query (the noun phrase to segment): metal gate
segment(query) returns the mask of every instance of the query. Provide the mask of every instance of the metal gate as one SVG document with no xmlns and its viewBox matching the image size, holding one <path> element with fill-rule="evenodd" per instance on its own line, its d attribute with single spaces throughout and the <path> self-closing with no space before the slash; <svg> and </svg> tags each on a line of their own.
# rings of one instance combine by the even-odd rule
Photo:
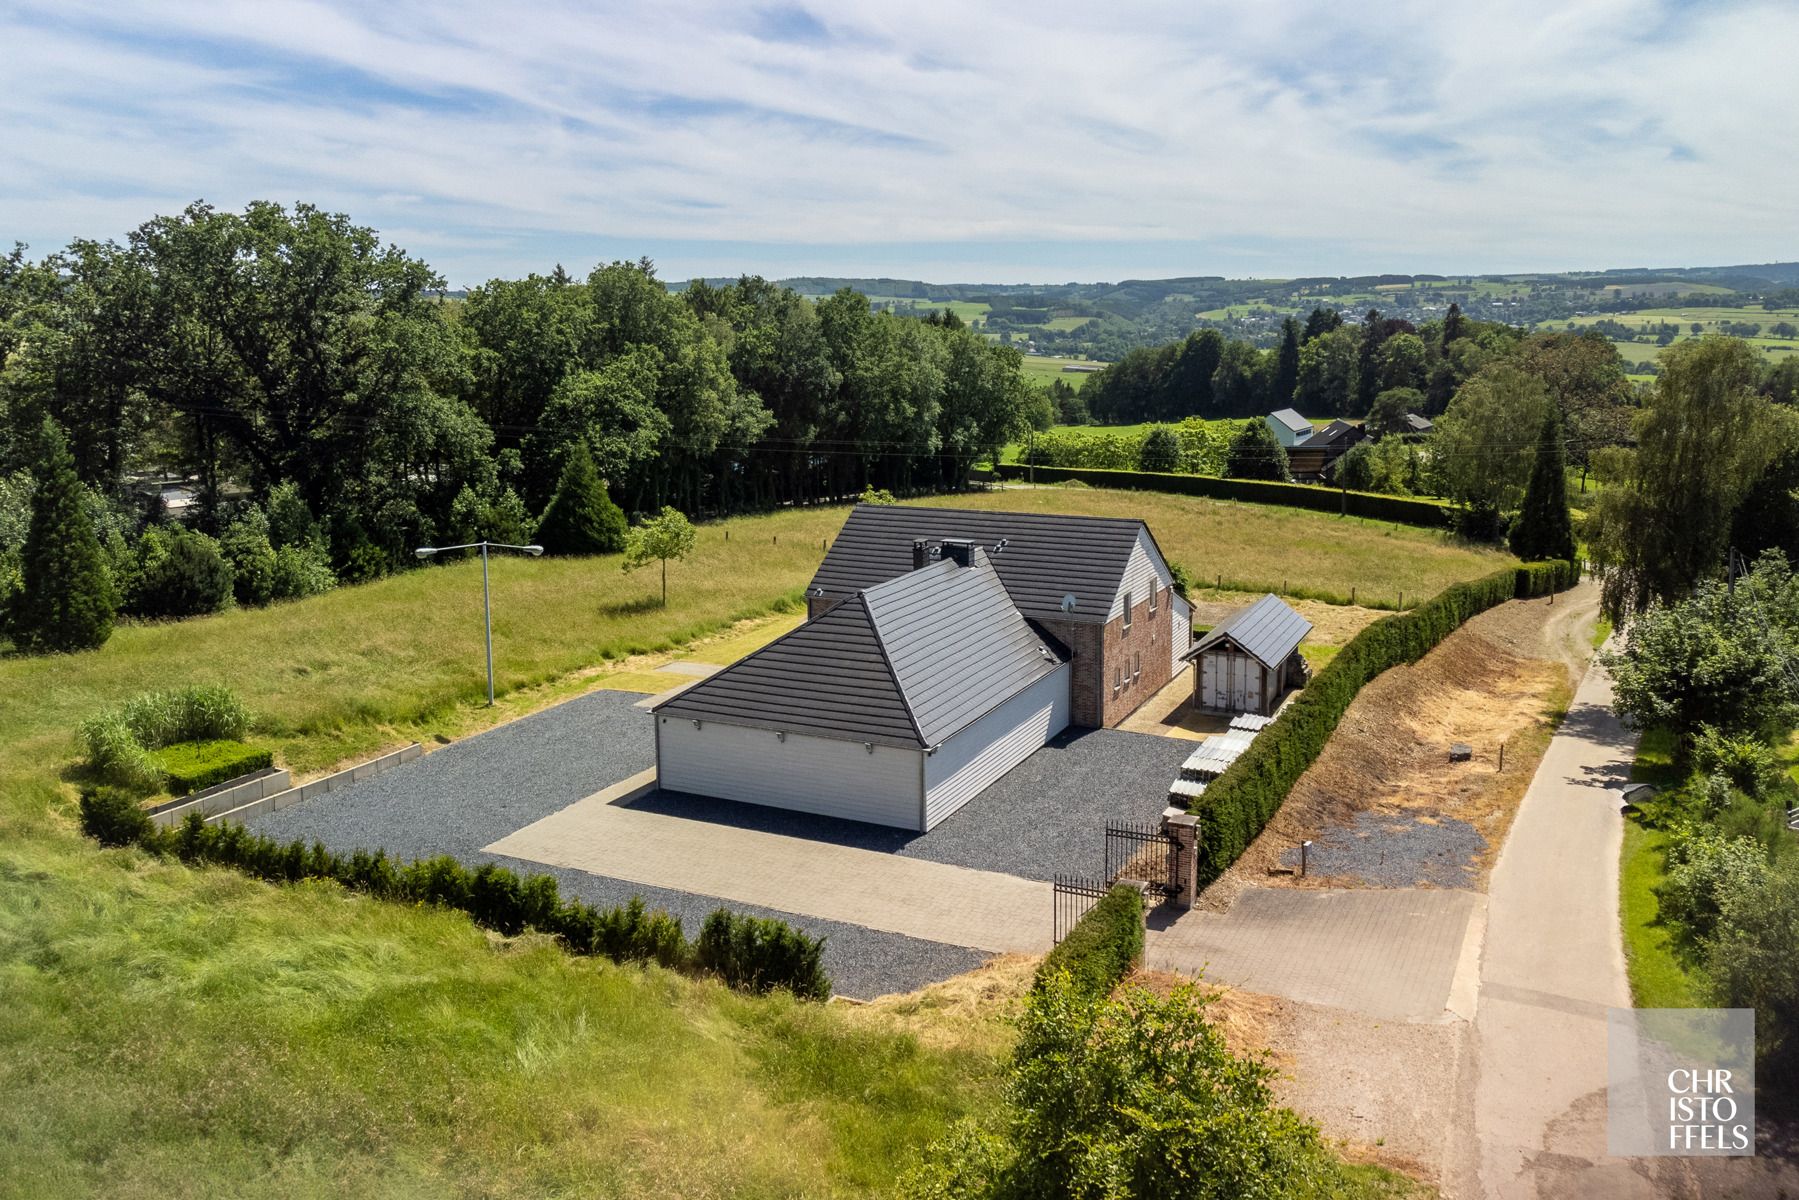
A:
<svg viewBox="0 0 1799 1200">
<path fill-rule="evenodd" d="M 1139 825 L 1107 824 L 1105 836 L 1105 877 L 1114 884 L 1122 880 L 1144 883 L 1153 903 L 1164 902 L 1179 894 L 1178 842 L 1157 823 Z"/>
<path fill-rule="evenodd" d="M 1108 885 L 1101 881 L 1057 874 L 1054 878 L 1054 943 L 1059 944 L 1078 922 L 1109 890 Z"/>
</svg>

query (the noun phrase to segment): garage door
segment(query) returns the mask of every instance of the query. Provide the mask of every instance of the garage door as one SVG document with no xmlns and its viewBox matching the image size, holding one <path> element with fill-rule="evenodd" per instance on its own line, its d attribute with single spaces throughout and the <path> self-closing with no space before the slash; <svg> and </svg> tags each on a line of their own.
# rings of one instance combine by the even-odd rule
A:
<svg viewBox="0 0 1799 1200">
<path fill-rule="evenodd" d="M 925 829 L 935 826 L 1066 728 L 1069 722 L 1071 665 L 1064 664 L 950 738 L 925 761 L 926 782 Z"/>
<path fill-rule="evenodd" d="M 658 785 L 666 789 L 911 829 L 920 828 L 922 751 L 808 736 L 705 720 L 663 716 L 657 718 Z"/>
</svg>

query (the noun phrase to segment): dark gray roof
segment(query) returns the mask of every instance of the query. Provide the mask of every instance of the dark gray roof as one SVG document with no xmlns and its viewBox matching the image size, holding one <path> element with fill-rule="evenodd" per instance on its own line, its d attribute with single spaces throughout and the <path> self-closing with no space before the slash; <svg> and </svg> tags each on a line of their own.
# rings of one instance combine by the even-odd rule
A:
<svg viewBox="0 0 1799 1200">
<path fill-rule="evenodd" d="M 811 583 L 827 597 L 844 597 L 911 571 L 914 539 L 970 539 L 989 551 L 1003 539 L 1008 545 L 992 557 L 992 565 L 1019 611 L 1031 618 L 1104 623 L 1119 589 L 1137 537 L 1146 528 L 1141 520 L 1056 514 L 917 507 L 908 505 L 858 505 L 851 512 Z M 1074 613 L 1064 615 L 1060 602 L 1070 593 L 1078 600 Z"/>
<path fill-rule="evenodd" d="M 1299 444 L 1301 448 L 1328 448 L 1340 440 L 1347 438 L 1359 438 L 1363 431 L 1356 426 L 1341 420 L 1334 420 L 1314 433 L 1307 440 Z"/>
<path fill-rule="evenodd" d="M 1194 658 L 1226 638 L 1269 668 L 1276 668 L 1285 662 L 1312 628 L 1311 623 L 1273 594 L 1268 594 L 1214 627 L 1183 655 L 1183 659 Z"/>
<path fill-rule="evenodd" d="M 1408 412 L 1405 416 L 1405 423 L 1412 432 L 1430 432 L 1434 427 L 1434 423 L 1429 419 L 1416 413 Z"/>
<path fill-rule="evenodd" d="M 1290 408 L 1284 408 L 1268 415 L 1271 419 L 1295 432 L 1310 432 L 1312 428 L 1311 422 Z"/>
<path fill-rule="evenodd" d="M 935 746 L 1066 661 L 1060 646 L 1041 637 L 1017 611 L 988 558 L 978 551 L 970 568 L 945 559 L 863 591 L 752 655 L 661 704 L 658 713 L 915 748 Z"/>
</svg>

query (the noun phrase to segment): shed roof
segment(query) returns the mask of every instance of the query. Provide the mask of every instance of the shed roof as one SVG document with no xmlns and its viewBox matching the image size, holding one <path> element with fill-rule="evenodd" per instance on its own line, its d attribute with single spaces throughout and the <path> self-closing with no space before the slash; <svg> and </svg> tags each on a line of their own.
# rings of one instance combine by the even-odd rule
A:
<svg viewBox="0 0 1799 1200">
<path fill-rule="evenodd" d="M 1193 659 L 1226 639 L 1269 668 L 1277 668 L 1285 662 L 1312 628 L 1312 624 L 1275 595 L 1269 593 L 1214 627 L 1183 655 L 1183 659 Z"/>
<path fill-rule="evenodd" d="M 1038 633 L 1016 609 L 987 556 L 978 549 L 969 568 L 947 558 L 868 588 L 759 651 L 657 706 L 658 713 L 913 748 L 932 748 L 1067 661 L 1063 649 Z"/>
<path fill-rule="evenodd" d="M 1408 412 L 1404 419 L 1408 430 L 1421 433 L 1433 431 L 1434 423 L 1429 419 L 1419 414 Z"/>
<path fill-rule="evenodd" d="M 844 597 L 911 572 L 914 540 L 968 539 L 991 551 L 1002 540 L 1008 544 L 992 556 L 991 564 L 1017 609 L 1030 618 L 1105 623 L 1122 583 L 1136 540 L 1147 527 L 1138 519 L 888 505 L 858 505 L 853 509 L 811 583 L 826 597 Z M 1073 594 L 1077 604 L 1072 614 L 1061 611 L 1063 596 Z"/>
<path fill-rule="evenodd" d="M 1296 433 L 1305 433 L 1309 435 L 1313 427 L 1310 421 L 1303 417 L 1292 408 L 1285 408 L 1269 414 L 1269 419 L 1278 423 Z"/>
</svg>

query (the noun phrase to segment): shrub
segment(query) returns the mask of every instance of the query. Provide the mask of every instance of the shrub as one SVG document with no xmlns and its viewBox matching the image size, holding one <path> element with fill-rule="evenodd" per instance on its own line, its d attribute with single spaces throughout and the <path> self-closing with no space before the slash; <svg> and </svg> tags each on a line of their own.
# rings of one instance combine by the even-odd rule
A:
<svg viewBox="0 0 1799 1200">
<path fill-rule="evenodd" d="M 87 769 L 103 782 L 143 795 L 163 787 L 165 770 L 150 752 L 184 742 L 237 741 L 247 732 L 251 720 L 248 710 L 228 688 L 198 685 L 185 689 L 148 692 L 133 698 L 118 708 L 102 712 L 82 722 L 78 731 L 85 748 Z"/>
<path fill-rule="evenodd" d="M 1723 893 L 1715 936 L 1707 947 L 1706 966 L 1716 1004 L 1755 1009 L 1759 1085 L 1765 1095 L 1788 1094 L 1799 1082 L 1799 973 L 1792 964 L 1799 961 L 1799 858 L 1789 857 L 1778 870 L 1768 873 L 1757 885 Z"/>
<path fill-rule="evenodd" d="M 1667 878 L 1657 889 L 1662 917 L 1680 926 L 1692 943 L 1699 943 L 1713 936 L 1720 913 L 1728 897 L 1760 887 L 1768 873 L 1766 851 L 1760 843 L 1748 837 L 1724 838 L 1706 831 L 1677 842 L 1669 852 Z"/>
<path fill-rule="evenodd" d="M 221 611 L 231 601 L 233 584 L 232 570 L 221 554 L 217 543 L 205 535 L 176 527 L 167 531 L 156 528 L 147 529 L 138 545 L 139 575 L 129 608 L 137 615 L 149 617 L 187 617 Z"/>
<path fill-rule="evenodd" d="M 1179 470 L 1182 464 L 1182 452 L 1180 443 L 1173 431 L 1165 426 L 1157 426 L 1148 432 L 1140 449 L 1136 466 L 1141 470 L 1151 472 L 1174 472 Z"/>
<path fill-rule="evenodd" d="M 113 847 L 137 844 L 153 829 L 152 822 L 134 795 L 114 787 L 100 786 L 82 793 L 79 806 L 82 829 L 104 846 Z"/>
<path fill-rule="evenodd" d="M 1238 858 L 1276 812 L 1295 782 L 1316 758 L 1357 693 L 1368 682 L 1390 667 L 1416 661 L 1472 616 L 1509 599 L 1535 597 L 1570 586 L 1578 577 L 1578 566 L 1572 562 L 1532 563 L 1453 585 L 1414 609 L 1377 620 L 1351 639 L 1194 805 L 1200 824 L 1199 866 L 1202 884 L 1218 877 Z"/>
<path fill-rule="evenodd" d="M 86 751 L 86 766 L 90 773 L 110 786 L 144 795 L 160 789 L 163 779 L 161 767 L 134 734 L 121 714 L 110 711 L 84 721 L 78 730 Z"/>
<path fill-rule="evenodd" d="M 1230 442 L 1223 474 L 1231 478 L 1285 482 L 1291 479 L 1286 450 L 1265 422 L 1251 421 L 1242 428 Z"/>
<path fill-rule="evenodd" d="M 471 870 L 449 855 L 397 866 L 382 850 L 337 854 L 318 843 L 282 843 L 232 822 L 209 823 L 192 811 L 176 830 L 156 827 L 131 796 L 115 789 L 97 788 L 83 796 L 80 813 L 84 832 L 107 845 L 135 844 L 154 853 L 171 854 L 188 863 L 227 865 L 273 883 L 323 878 L 382 899 L 442 906 L 467 913 L 476 924 L 510 936 L 532 929 L 557 936 L 571 953 L 603 956 L 618 962 L 647 961 L 678 969 L 695 967 L 713 972 L 733 986 L 760 993 L 782 987 L 805 999 L 827 999 L 832 986 L 822 966 L 823 939 L 814 939 L 777 920 L 740 916 L 718 909 L 707 921 L 699 946 L 689 947 L 678 919 L 662 911 L 649 911 L 640 896 L 621 908 L 601 910 L 579 901 L 562 902 L 555 877 L 543 874 L 521 878 L 509 869 L 490 862 Z"/>
<path fill-rule="evenodd" d="M 1189 985 L 1164 998 L 1137 988 L 1116 999 L 1087 995 L 1060 979 L 1032 993 L 1019 1023 L 1020 1038 L 1010 1069 L 997 1133 L 964 1123 L 903 1183 L 902 1195 L 929 1198 L 1030 1198 L 1037 1200 L 1140 1197 L 1227 1200 L 1340 1194 L 1341 1180 L 1314 1127 L 1289 1109 L 1276 1106 L 1269 1086 L 1275 1070 L 1262 1061 L 1233 1055 L 1203 1013 L 1209 999 Z"/>
<path fill-rule="evenodd" d="M 598 476 L 585 441 L 575 441 L 568 445 L 556 492 L 537 526 L 537 536 L 547 552 L 554 555 L 589 555 L 617 553 L 625 548 L 627 524 L 624 514 L 611 499 L 604 483 Z"/>
<path fill-rule="evenodd" d="M 321 594 L 335 587 L 338 581 L 331 567 L 328 555 L 322 547 L 311 545 L 287 545 L 275 549 L 270 586 L 270 599 L 275 600 L 299 599 Z"/>
<path fill-rule="evenodd" d="M 1777 755 L 1766 743 L 1756 738 L 1732 737 L 1711 726 L 1701 726 L 1694 743 L 1692 754 L 1694 765 L 1702 774 L 1722 776 L 1734 787 L 1755 799 L 1767 799 L 1780 787 L 1783 774 Z"/>
<path fill-rule="evenodd" d="M 151 757 L 159 767 L 169 791 L 177 796 L 187 794 L 272 766 L 272 752 L 228 738 L 202 741 L 177 743 L 152 752 Z"/>
<path fill-rule="evenodd" d="M 823 938 L 812 938 L 777 920 L 758 918 L 718 909 L 705 920 L 695 946 L 697 965 L 714 973 L 733 986 L 760 993 L 782 988 L 806 999 L 828 999 L 831 985 L 822 968 Z"/>
<path fill-rule="evenodd" d="M 240 604 L 255 606 L 267 604 L 273 597 L 276 552 L 269 539 L 268 520 L 262 509 L 255 505 L 248 505 L 224 531 L 219 540 L 219 550 L 231 568 L 234 596 Z"/>
<path fill-rule="evenodd" d="M 1141 959 L 1144 944 L 1142 895 L 1135 888 L 1121 884 L 1115 886 L 1080 919 L 1064 939 L 1045 957 L 1036 974 L 1035 988 L 1041 989 L 1063 976 L 1080 994 L 1102 996 L 1110 993 Z"/>
</svg>

